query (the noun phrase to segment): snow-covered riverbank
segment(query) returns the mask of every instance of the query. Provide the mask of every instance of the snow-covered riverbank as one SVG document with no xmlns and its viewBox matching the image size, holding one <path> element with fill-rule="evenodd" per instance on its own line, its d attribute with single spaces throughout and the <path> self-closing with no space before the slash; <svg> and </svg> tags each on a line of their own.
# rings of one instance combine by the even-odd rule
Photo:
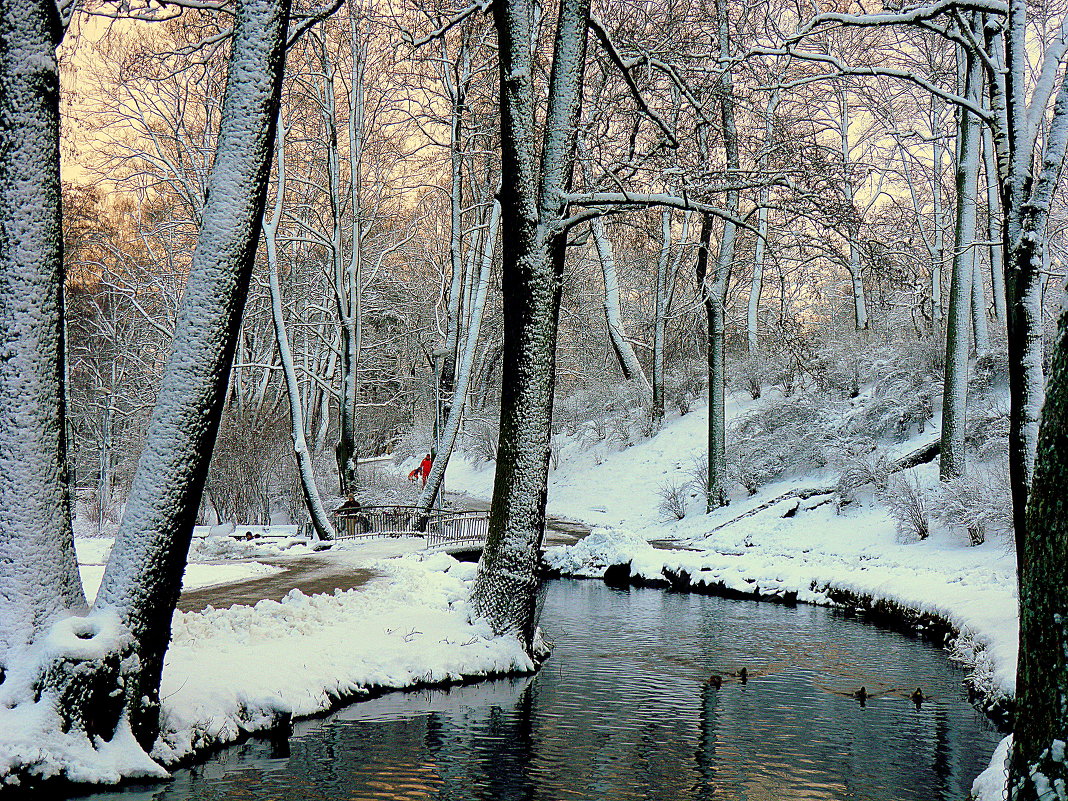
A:
<svg viewBox="0 0 1068 801">
<path fill-rule="evenodd" d="M 0 709 L 0 778 L 24 764 L 37 765 L 45 778 L 63 771 L 73 781 L 112 782 L 128 777 L 165 775 L 158 765 L 171 766 L 194 757 L 197 753 L 279 725 L 290 717 L 311 716 L 377 691 L 455 682 L 495 674 L 526 672 L 533 667 L 515 638 L 494 637 L 486 625 L 470 623 L 467 596 L 476 566 L 458 562 L 444 554 L 414 554 L 368 564 L 384 577 L 360 589 L 309 597 L 295 590 L 280 602 L 265 600 L 254 605 L 176 614 L 162 682 L 163 730 L 149 760 L 130 737 L 117 737 L 110 743 L 91 743 L 76 731 L 61 735 L 48 718 L 53 713 L 45 702 Z M 341 548 L 337 558 L 352 560 Z"/>
<path fill-rule="evenodd" d="M 739 516 L 795 488 L 834 484 L 834 476 L 826 473 L 799 475 L 766 487 L 750 498 L 739 489 L 728 506 L 706 516 L 697 489 L 691 489 L 686 518 L 667 521 L 658 509 L 658 489 L 666 483 L 688 480 L 705 445 L 707 418 L 704 406 L 669 422 L 658 435 L 621 450 L 584 450 L 571 441 L 560 448 L 559 467 L 549 474 L 549 512 L 587 522 L 595 531 L 576 545 L 549 549 L 546 559 L 561 574 L 601 578 L 612 565 L 637 581 L 700 585 L 695 588 L 831 605 L 833 596 L 885 607 L 893 606 L 948 623 L 959 635 L 947 644 L 951 655 L 965 666 L 971 683 L 992 705 L 1001 706 L 1014 696 L 1018 625 L 1014 553 L 1006 542 L 998 539 L 973 547 L 964 532 L 933 526 L 931 536 L 921 542 L 901 542 L 894 521 L 868 490 L 859 492 L 855 501 L 839 509 L 829 494 L 785 501 L 746 517 Z M 450 473 L 450 486 L 488 497 L 492 479 L 491 467 L 459 461 Z M 929 431 L 894 448 L 904 454 L 938 435 Z M 751 407 L 751 401 L 734 397 L 728 404 L 728 418 Z M 934 464 L 916 467 L 917 478 L 933 480 Z M 650 540 L 671 542 L 686 550 L 653 549 Z M 995 785 L 988 778 L 975 791 Z"/>
</svg>

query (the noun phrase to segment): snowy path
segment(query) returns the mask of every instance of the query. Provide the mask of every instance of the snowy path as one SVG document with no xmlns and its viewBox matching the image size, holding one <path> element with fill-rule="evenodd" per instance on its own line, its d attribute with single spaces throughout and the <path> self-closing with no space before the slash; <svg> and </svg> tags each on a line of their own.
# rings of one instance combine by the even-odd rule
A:
<svg viewBox="0 0 1068 801">
<path fill-rule="evenodd" d="M 201 611 L 210 606 L 217 609 L 237 604 L 253 605 L 263 599 L 279 601 L 295 588 L 306 595 L 358 589 L 380 574 L 368 569 L 357 567 L 329 558 L 316 555 L 290 559 L 284 558 L 265 560 L 267 564 L 276 565 L 282 568 L 281 572 L 244 580 L 198 588 L 183 592 L 179 600 L 178 609 L 184 612 Z"/>
</svg>

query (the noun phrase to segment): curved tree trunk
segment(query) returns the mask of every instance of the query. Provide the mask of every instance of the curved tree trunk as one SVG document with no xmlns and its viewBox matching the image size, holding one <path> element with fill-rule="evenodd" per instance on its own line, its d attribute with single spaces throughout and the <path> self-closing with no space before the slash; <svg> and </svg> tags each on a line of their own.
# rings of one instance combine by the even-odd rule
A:
<svg viewBox="0 0 1068 801">
<path fill-rule="evenodd" d="M 282 211 L 285 188 L 285 160 L 284 155 L 285 131 L 281 116 L 279 116 L 277 126 L 277 192 L 272 217 L 264 221 L 264 238 L 268 263 L 268 271 L 273 323 L 278 351 L 285 378 L 291 425 L 293 449 L 303 496 L 313 529 L 319 540 L 328 541 L 335 539 L 336 534 L 317 488 L 312 457 L 306 439 L 300 389 L 295 370 L 285 322 L 278 276 L 277 233 Z"/>
<path fill-rule="evenodd" d="M 616 266 L 611 244 L 605 235 L 602 218 L 598 217 L 591 221 L 591 227 L 601 267 L 605 287 L 604 306 L 608 334 L 625 379 L 629 381 L 637 381 L 642 389 L 643 402 L 647 407 L 652 401 L 652 391 L 648 380 L 638 358 L 626 337 L 622 319 Z"/>
</svg>

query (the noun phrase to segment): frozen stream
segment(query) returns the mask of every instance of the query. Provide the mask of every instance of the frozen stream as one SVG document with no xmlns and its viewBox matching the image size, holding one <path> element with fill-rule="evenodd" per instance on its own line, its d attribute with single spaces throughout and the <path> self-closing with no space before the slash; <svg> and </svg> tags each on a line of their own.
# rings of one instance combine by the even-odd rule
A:
<svg viewBox="0 0 1068 801">
<path fill-rule="evenodd" d="M 413 799 L 558 801 L 564 799 L 720 799 L 730 801 L 966 799 L 972 778 L 984 767 L 1000 737 L 965 700 L 961 674 L 936 647 L 815 607 L 784 608 L 768 604 L 646 590 L 615 591 L 596 581 L 552 581 L 546 597 L 542 626 L 556 639 L 556 652 L 538 676 L 421 693 L 396 693 L 351 706 L 326 719 L 297 724 L 287 757 L 268 743 L 256 740 L 221 752 L 203 764 L 178 772 L 172 784 L 96 795 L 90 798 L 191 800 L 256 799 L 320 800 Z M 744 666 L 752 676 L 746 686 L 729 678 L 717 692 L 702 682 L 712 672 L 727 674 Z M 918 685 L 931 698 L 918 711 L 907 697 Z M 863 708 L 850 695 L 863 684 L 874 695 Z"/>
</svg>

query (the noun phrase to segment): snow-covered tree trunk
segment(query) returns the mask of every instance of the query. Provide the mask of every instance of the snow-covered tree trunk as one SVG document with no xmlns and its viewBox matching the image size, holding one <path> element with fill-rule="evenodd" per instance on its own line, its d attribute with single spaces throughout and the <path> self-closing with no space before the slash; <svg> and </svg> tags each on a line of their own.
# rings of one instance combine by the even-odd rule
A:
<svg viewBox="0 0 1068 801">
<path fill-rule="evenodd" d="M 448 414 L 443 429 L 438 450 L 419 501 L 419 507 L 428 512 L 434 504 L 443 482 L 448 463 L 454 448 L 461 426 L 471 382 L 474 361 L 492 270 L 493 260 L 500 224 L 500 203 L 494 200 L 490 210 L 478 278 L 470 313 L 470 322 L 461 354 L 455 387 L 448 408 Z"/>
<path fill-rule="evenodd" d="M 172 355 L 167 365 L 121 524 L 88 624 L 103 632 L 114 620 L 126 634 L 121 661 L 100 660 L 91 666 L 61 660 L 48 671 L 43 684 L 68 706 L 62 711 L 71 721 L 107 738 L 126 720 L 141 746 L 149 749 L 159 729 L 159 682 L 193 527 L 225 399 L 227 383 L 261 228 L 279 107 L 289 7 L 289 0 L 246 0 L 236 5 L 236 20 L 216 156 L 211 173 L 202 222 L 177 323 Z M 109 701 L 102 709 L 101 691 Z"/>
<path fill-rule="evenodd" d="M 969 355 L 969 336 L 971 325 L 971 302 L 974 284 L 972 272 L 974 263 L 980 134 L 979 123 L 971 112 L 961 107 L 958 111 L 957 140 L 957 161 L 955 173 L 956 209 L 954 232 L 954 251 L 949 303 L 946 321 L 946 361 L 943 392 L 940 463 L 940 479 L 946 480 L 963 475 L 965 467 L 964 439 L 967 413 L 967 391 Z M 965 95 L 978 100 L 980 96 L 981 68 L 973 58 L 968 58 Z"/>
<path fill-rule="evenodd" d="M 851 238 L 847 244 L 849 252 L 848 270 L 850 277 L 854 311 L 855 328 L 859 331 L 868 330 L 868 319 L 867 304 L 863 280 L 863 271 L 862 252 L 859 243 Z"/>
<path fill-rule="evenodd" d="M 728 504 L 725 446 L 725 399 L 726 377 L 725 342 L 725 306 L 729 275 L 733 264 L 737 226 L 733 220 L 738 216 L 739 192 L 733 189 L 726 192 L 725 208 L 732 219 L 725 219 L 713 273 L 709 275 L 707 267 L 713 218 L 708 214 L 703 218 L 697 266 L 697 278 L 705 307 L 708 324 L 707 360 L 708 364 L 708 428 L 707 432 L 708 484 L 705 511 L 709 512 Z M 726 168 L 733 175 L 740 174 L 740 159 L 732 76 L 730 70 L 724 70 L 719 80 L 719 100 Z M 719 54 L 725 59 L 731 53 L 727 0 L 716 0 Z"/>
<path fill-rule="evenodd" d="M 566 236 L 559 223 L 568 208 L 563 198 L 571 183 L 582 94 L 590 0 L 562 0 L 559 7 L 539 169 L 536 142 L 532 34 L 536 10 L 532 0 L 494 3 L 493 11 L 499 46 L 502 171 L 502 282 L 504 329 L 500 433 L 488 538 L 471 598 L 478 613 L 488 619 L 496 632 L 515 632 L 529 649 L 534 639 L 540 545 L 544 527 L 555 366 L 555 350 Z"/>
<path fill-rule="evenodd" d="M 930 255 L 931 259 L 931 280 L 932 318 L 935 330 L 941 330 L 944 320 L 945 312 L 942 294 L 942 268 L 944 256 L 944 242 L 941 174 L 945 148 L 941 140 L 939 99 L 932 95 L 930 114 L 932 138 L 932 151 L 933 167 L 931 181 L 932 202 L 933 208 L 932 214 L 934 229 L 934 245 Z"/>
<path fill-rule="evenodd" d="M 982 354 L 990 348 L 989 329 L 987 318 L 987 306 L 982 271 L 979 264 L 978 245 L 972 248 L 972 282 L 971 303 L 973 347 L 976 354 Z"/>
<path fill-rule="evenodd" d="M 1040 430 L 1034 476 L 1027 508 L 1027 536 L 1018 540 L 1020 623 L 1020 644 L 1015 698 L 1014 741 L 1009 780 L 1012 801 L 1036 801 L 1063 797 L 1062 791 L 1068 781 L 1068 765 L 1063 754 L 1068 737 L 1068 592 L 1065 580 L 1065 566 L 1068 562 L 1068 375 L 1068 295 L 1060 316 Z"/>
<path fill-rule="evenodd" d="M 4 573 L 0 590 L 0 690 L 7 670 L 25 646 L 61 615 L 84 611 L 85 603 L 74 552 L 67 481 L 63 321 L 63 274 L 59 156 L 59 78 L 55 50 L 63 34 L 53 0 L 29 0 L 0 6 L 0 567 Z"/>
<path fill-rule="evenodd" d="M 326 541 L 335 539 L 336 533 L 321 499 L 315 479 L 314 464 L 306 439 L 304 418 L 301 402 L 301 395 L 286 327 L 278 274 L 277 234 L 282 213 L 286 185 L 285 162 L 285 129 L 281 116 L 277 123 L 277 168 L 276 175 L 277 191 L 272 215 L 263 223 L 273 322 L 277 346 L 285 380 L 289 407 L 293 450 L 305 505 L 313 528 L 318 539 Z"/>
<path fill-rule="evenodd" d="M 644 405 L 649 406 L 652 399 L 652 390 L 641 364 L 627 338 L 622 318 L 617 272 L 612 246 L 604 231 L 603 222 L 599 216 L 591 220 L 591 228 L 601 267 L 605 287 L 604 304 L 607 332 L 625 379 L 638 382 L 642 392 Z"/>
</svg>

